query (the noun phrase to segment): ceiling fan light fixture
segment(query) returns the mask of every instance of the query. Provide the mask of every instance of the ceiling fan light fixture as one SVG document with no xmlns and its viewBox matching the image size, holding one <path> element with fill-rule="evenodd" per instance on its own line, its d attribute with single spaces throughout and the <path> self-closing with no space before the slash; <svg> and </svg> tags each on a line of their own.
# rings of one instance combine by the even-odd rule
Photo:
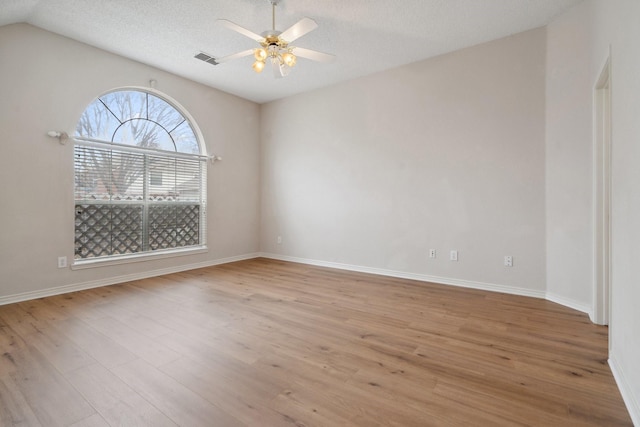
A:
<svg viewBox="0 0 640 427">
<path fill-rule="evenodd" d="M 290 67 L 292 67 L 296 65 L 297 59 L 295 55 L 294 54 L 290 52 L 285 52 L 287 53 L 282 54 L 282 59 L 285 64 Z"/>
<path fill-rule="evenodd" d="M 261 73 L 265 67 L 265 62 L 261 60 L 258 60 L 254 62 L 252 66 L 253 70 L 257 73 Z"/>
<path fill-rule="evenodd" d="M 257 61 L 264 61 L 267 57 L 267 53 L 265 49 L 263 48 L 257 48 L 256 50 L 255 48 L 254 56 Z"/>
</svg>

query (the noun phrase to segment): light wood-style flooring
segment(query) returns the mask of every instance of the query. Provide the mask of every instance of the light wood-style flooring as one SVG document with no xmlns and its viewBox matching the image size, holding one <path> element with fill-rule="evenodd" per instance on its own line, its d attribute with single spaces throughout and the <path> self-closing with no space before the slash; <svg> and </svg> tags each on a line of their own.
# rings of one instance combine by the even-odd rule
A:
<svg viewBox="0 0 640 427">
<path fill-rule="evenodd" d="M 7 426 L 453 426 L 632 426 L 607 362 L 607 328 L 593 325 L 585 314 L 542 300 L 262 259 L 256 259 L 15 304 L 0 306 L 0 425 Z"/>
</svg>

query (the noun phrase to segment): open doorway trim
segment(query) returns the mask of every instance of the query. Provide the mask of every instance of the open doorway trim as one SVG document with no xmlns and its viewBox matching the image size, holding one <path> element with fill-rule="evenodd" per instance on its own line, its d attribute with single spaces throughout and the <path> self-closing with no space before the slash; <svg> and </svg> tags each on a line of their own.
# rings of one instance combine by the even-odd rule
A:
<svg viewBox="0 0 640 427">
<path fill-rule="evenodd" d="M 612 145 L 611 134 L 611 55 L 610 50 L 594 88 L 594 153 L 593 157 L 594 197 L 594 251 L 593 322 L 602 325 L 608 325 L 610 320 L 611 254 L 611 247 L 610 243 L 611 233 L 611 152 Z"/>
</svg>

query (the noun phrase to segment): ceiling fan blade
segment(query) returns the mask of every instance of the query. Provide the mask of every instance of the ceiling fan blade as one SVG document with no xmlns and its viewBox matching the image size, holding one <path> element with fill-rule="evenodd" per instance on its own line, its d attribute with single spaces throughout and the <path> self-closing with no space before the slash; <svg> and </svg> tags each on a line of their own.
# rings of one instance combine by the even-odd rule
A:
<svg viewBox="0 0 640 427">
<path fill-rule="evenodd" d="M 228 20 L 224 19 L 220 19 L 217 21 L 227 28 L 237 32 L 260 43 L 265 39 L 261 36 L 243 27 Z"/>
<path fill-rule="evenodd" d="M 214 58 L 215 62 L 219 64 L 230 61 L 236 59 L 251 55 L 253 54 L 255 49 L 250 49 L 243 51 L 223 57 L 219 58 Z"/>
<path fill-rule="evenodd" d="M 317 28 L 318 24 L 312 18 L 304 17 L 299 21 L 295 24 L 280 34 L 279 37 L 286 42 L 290 43 L 310 32 Z"/>
<path fill-rule="evenodd" d="M 320 52 L 313 50 L 302 48 L 296 47 L 292 48 L 294 54 L 299 57 L 300 57 L 316 61 L 321 62 L 329 63 L 335 61 L 335 56 L 333 55 Z"/>
</svg>

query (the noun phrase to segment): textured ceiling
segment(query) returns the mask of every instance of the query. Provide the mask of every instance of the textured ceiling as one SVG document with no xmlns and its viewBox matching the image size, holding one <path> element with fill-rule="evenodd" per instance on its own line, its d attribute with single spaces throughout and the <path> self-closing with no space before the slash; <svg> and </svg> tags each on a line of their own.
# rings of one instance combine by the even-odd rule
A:
<svg viewBox="0 0 640 427">
<path fill-rule="evenodd" d="M 281 0 L 276 9 L 276 26 L 281 32 L 307 15 L 317 21 L 319 28 L 297 40 L 294 45 L 336 55 L 336 61 L 328 64 L 301 59 L 286 79 L 274 79 L 269 69 L 258 76 L 251 68 L 252 56 L 215 66 L 197 60 L 193 56 L 201 51 L 219 57 L 255 47 L 255 42 L 220 25 L 216 19 L 228 19 L 258 34 L 271 28 L 271 3 L 266 0 L 0 0 L 0 25 L 24 22 L 156 67 L 259 103 L 266 102 L 424 59 L 545 25 L 556 16 L 583 0 Z"/>
</svg>

